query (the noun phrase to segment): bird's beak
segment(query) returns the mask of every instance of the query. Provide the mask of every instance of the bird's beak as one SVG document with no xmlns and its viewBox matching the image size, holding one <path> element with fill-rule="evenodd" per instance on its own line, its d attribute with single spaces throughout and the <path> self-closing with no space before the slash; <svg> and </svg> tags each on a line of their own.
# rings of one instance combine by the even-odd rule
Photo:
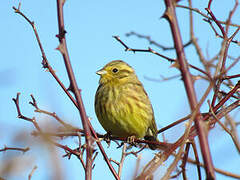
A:
<svg viewBox="0 0 240 180">
<path fill-rule="evenodd" d="M 107 71 L 103 69 L 102 69 L 98 71 L 97 70 L 96 74 L 101 75 L 103 75 L 107 73 Z"/>
</svg>

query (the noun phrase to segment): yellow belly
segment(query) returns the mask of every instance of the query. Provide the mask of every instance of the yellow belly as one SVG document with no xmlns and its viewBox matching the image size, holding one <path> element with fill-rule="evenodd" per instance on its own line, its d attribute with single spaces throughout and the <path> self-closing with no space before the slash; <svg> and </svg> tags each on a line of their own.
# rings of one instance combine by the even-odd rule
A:
<svg viewBox="0 0 240 180">
<path fill-rule="evenodd" d="M 122 113 L 118 111 L 119 112 L 111 113 L 113 114 L 109 113 L 109 114 L 111 118 L 103 118 L 105 119 L 100 118 L 99 121 L 105 130 L 109 133 L 114 136 L 123 137 L 135 136 L 139 138 L 143 138 L 145 135 L 148 127 L 149 127 L 148 123 L 146 123 L 147 121 L 140 120 L 135 117 L 132 117 L 135 115 L 131 114 L 127 114 L 126 116 L 122 116 Z"/>
<path fill-rule="evenodd" d="M 143 94 L 131 94 L 124 91 L 130 88 L 122 88 L 120 92 L 122 93 L 117 95 L 117 92 L 107 93 L 104 90 L 100 91 L 96 94 L 95 105 L 95 109 L 98 119 L 102 126 L 106 131 L 112 135 L 120 137 L 124 137 L 135 136 L 139 138 L 143 138 L 145 136 L 150 125 L 154 119 L 153 117 L 153 113 L 151 105 L 147 95 Z"/>
</svg>

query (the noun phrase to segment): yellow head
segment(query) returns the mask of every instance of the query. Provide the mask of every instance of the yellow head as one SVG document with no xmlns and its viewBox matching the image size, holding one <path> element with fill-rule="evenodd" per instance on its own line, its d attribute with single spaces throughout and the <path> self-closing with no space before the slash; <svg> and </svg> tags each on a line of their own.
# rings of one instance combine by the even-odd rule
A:
<svg viewBox="0 0 240 180">
<path fill-rule="evenodd" d="M 129 65 L 123 61 L 121 60 L 114 60 L 107 64 L 100 70 L 96 72 L 97 74 L 101 76 L 101 78 L 99 82 L 101 84 L 112 83 L 117 84 L 115 83 L 119 84 L 131 81 L 136 81 L 137 79 L 134 69 Z"/>
</svg>

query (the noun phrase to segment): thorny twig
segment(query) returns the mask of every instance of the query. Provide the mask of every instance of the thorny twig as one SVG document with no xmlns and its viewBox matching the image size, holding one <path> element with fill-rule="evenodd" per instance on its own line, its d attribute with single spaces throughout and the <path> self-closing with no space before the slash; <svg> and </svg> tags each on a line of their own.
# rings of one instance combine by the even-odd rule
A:
<svg viewBox="0 0 240 180">
<path fill-rule="evenodd" d="M 65 37 L 66 32 L 65 28 L 63 10 L 64 5 L 64 1 L 62 0 L 57 0 L 57 10 L 58 28 L 59 32 L 57 36 L 58 39 L 60 44 L 59 45 L 57 49 L 59 50 L 62 55 L 65 65 L 70 83 L 69 88 L 73 93 L 75 97 L 77 104 L 83 127 L 85 134 L 85 139 L 87 147 L 86 148 L 86 164 L 85 179 L 88 180 L 92 179 L 92 160 L 93 150 L 92 146 L 93 144 L 93 140 L 92 133 L 91 133 L 89 125 L 90 123 L 86 114 L 85 108 L 83 102 L 82 97 L 77 84 L 70 61 L 70 59 L 67 47 L 67 43 Z"/>
<path fill-rule="evenodd" d="M 28 103 L 30 104 L 35 108 L 35 112 L 46 114 L 54 118 L 67 129 L 76 129 L 76 128 L 69 124 L 65 122 L 60 118 L 58 116 L 55 112 L 51 112 L 44 110 L 40 109 L 37 104 L 36 100 L 32 94 L 30 95 L 33 100 Z"/>
<path fill-rule="evenodd" d="M 157 55 L 169 61 L 169 62 L 173 62 L 176 60 L 166 57 L 168 56 L 165 56 L 155 51 L 149 47 L 148 49 L 134 49 L 130 48 L 121 40 L 119 36 L 113 36 L 113 38 L 117 40 L 119 42 L 125 47 L 125 51 L 131 51 L 135 53 L 136 52 L 149 52 Z"/>
<path fill-rule="evenodd" d="M 27 116 L 22 115 L 19 104 L 19 99 L 20 93 L 17 93 L 17 94 L 16 98 L 12 98 L 12 99 L 14 102 L 15 103 L 18 115 L 18 118 L 21 119 L 28 121 L 32 123 L 33 123 L 33 124 L 38 131 L 41 132 L 41 130 L 35 119 L 35 117 L 31 118 L 25 117 Z"/>
<path fill-rule="evenodd" d="M 34 126 L 37 130 L 39 135 L 40 133 L 41 137 L 43 137 L 46 141 L 51 143 L 58 147 L 63 149 L 68 152 L 71 152 L 69 153 L 76 155 L 79 159 L 79 152 L 75 151 L 71 149 L 67 146 L 62 145 L 53 141 L 53 140 L 49 138 L 49 136 L 42 131 L 40 127 L 36 121 L 35 117 L 31 118 L 27 117 L 23 115 L 22 114 L 20 110 L 19 101 L 19 99 L 20 93 L 17 93 L 17 97 L 15 98 L 13 98 L 13 100 L 15 103 L 17 110 L 18 114 L 18 118 L 21 119 L 28 121 L 32 123 L 33 123 Z M 81 162 L 83 161 L 80 158 Z M 83 166 L 84 168 L 84 163 Z"/>
<path fill-rule="evenodd" d="M 4 146 L 4 148 L 0 149 L 0 152 L 8 151 L 9 150 L 22 151 L 24 153 L 30 150 L 30 148 L 29 147 L 23 148 L 12 147 Z"/>
<path fill-rule="evenodd" d="M 172 63 L 173 63 L 173 62 L 177 64 L 174 66 L 178 67 L 179 65 L 178 66 L 178 61 L 175 59 L 170 58 L 159 53 L 149 47 L 148 49 L 139 49 L 131 48 L 126 45 L 126 43 L 125 43 L 121 40 L 119 36 L 113 36 L 113 38 L 114 38 L 119 42 L 125 47 L 125 51 L 131 51 L 135 53 L 136 52 L 143 52 L 152 53 L 165 59 Z M 210 79 L 211 79 L 211 76 L 207 73 L 199 68 L 193 65 L 189 64 L 190 67 L 204 74 Z"/>
<path fill-rule="evenodd" d="M 76 107 L 79 109 L 78 105 L 74 98 L 73 97 L 69 92 L 67 88 L 66 88 L 58 77 L 53 69 L 49 63 L 45 54 L 44 50 L 43 50 L 41 42 L 36 29 L 35 24 L 26 17 L 20 10 L 20 5 L 19 8 L 13 7 L 14 11 L 19 14 L 26 19 L 28 23 L 32 26 L 34 32 L 39 46 L 41 51 L 43 60 L 42 61 L 43 67 L 48 69 L 48 70 L 67 95 Z M 97 144 L 109 168 L 113 175 L 114 175 L 115 179 L 119 179 L 119 177 L 117 175 L 117 174 L 109 161 L 109 160 L 102 146 L 100 141 L 96 141 Z M 92 133 L 95 139 L 97 139 L 97 136 L 94 130 L 89 121 L 88 121 L 90 129 L 91 129 L 91 133 Z"/>
</svg>

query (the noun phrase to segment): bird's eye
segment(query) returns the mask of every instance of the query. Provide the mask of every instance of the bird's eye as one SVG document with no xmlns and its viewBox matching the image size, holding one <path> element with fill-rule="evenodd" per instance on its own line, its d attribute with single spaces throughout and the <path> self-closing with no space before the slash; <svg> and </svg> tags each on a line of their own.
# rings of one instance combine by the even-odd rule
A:
<svg viewBox="0 0 240 180">
<path fill-rule="evenodd" d="M 113 68 L 112 71 L 113 73 L 117 73 L 118 71 L 118 69 L 117 68 Z"/>
</svg>

